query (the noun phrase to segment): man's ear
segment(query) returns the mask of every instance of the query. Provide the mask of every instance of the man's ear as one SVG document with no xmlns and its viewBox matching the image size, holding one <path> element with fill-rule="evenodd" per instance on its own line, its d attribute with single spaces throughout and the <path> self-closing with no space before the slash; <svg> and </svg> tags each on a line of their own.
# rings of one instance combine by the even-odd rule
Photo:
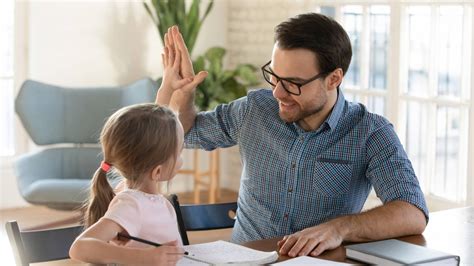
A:
<svg viewBox="0 0 474 266">
<path fill-rule="evenodd" d="M 161 181 L 162 179 L 163 168 L 162 165 L 159 165 L 152 169 L 151 177 L 153 181 Z"/>
<path fill-rule="evenodd" d="M 342 82 L 343 76 L 343 72 L 341 68 L 337 68 L 329 74 L 326 78 L 327 86 L 329 90 L 332 90 L 337 88 Z"/>
</svg>

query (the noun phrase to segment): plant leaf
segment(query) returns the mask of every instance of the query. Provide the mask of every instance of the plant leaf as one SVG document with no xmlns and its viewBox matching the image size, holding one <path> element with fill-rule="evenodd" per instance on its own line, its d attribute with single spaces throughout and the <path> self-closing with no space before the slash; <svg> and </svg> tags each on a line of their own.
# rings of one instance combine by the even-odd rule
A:
<svg viewBox="0 0 474 266">
<path fill-rule="evenodd" d="M 198 20 L 194 24 L 190 25 L 190 26 L 188 34 L 188 41 L 187 43 L 189 47 L 194 47 L 197 39 L 198 34 L 200 30 L 201 24 Z M 190 52 L 191 54 L 191 51 Z"/>
<path fill-rule="evenodd" d="M 151 3 L 152 3 L 151 6 L 155 12 L 156 19 L 155 24 L 159 33 L 161 39 L 163 44 L 164 44 L 164 34 L 162 22 L 160 11 L 158 3 L 158 0 L 152 0 Z"/>
<path fill-rule="evenodd" d="M 209 61 L 209 70 L 210 74 L 215 76 L 217 80 L 217 75 L 219 75 L 223 68 L 223 58 L 226 52 L 224 48 L 220 47 L 212 47 L 207 50 L 205 54 L 205 58 Z"/>
<path fill-rule="evenodd" d="M 186 23 L 188 26 L 187 37 L 183 36 L 188 47 L 189 53 L 192 54 L 192 51 L 194 47 L 196 37 L 199 31 L 199 0 L 193 0 L 193 1 L 187 15 Z"/>
<path fill-rule="evenodd" d="M 193 68 L 196 73 L 199 73 L 197 72 L 201 71 L 205 70 L 205 58 L 203 56 L 199 56 L 196 60 L 193 61 Z"/>
<path fill-rule="evenodd" d="M 176 2 L 176 11 L 175 9 L 176 15 L 176 21 L 179 26 L 180 30 L 184 28 L 185 24 L 185 20 L 184 19 L 186 15 L 185 4 L 184 0 L 175 0 Z"/>
<path fill-rule="evenodd" d="M 150 6 L 149 8 L 148 3 L 145 2 L 147 1 L 143 1 L 143 5 L 146 10 L 147 13 L 150 17 L 154 23 L 155 25 L 157 22 L 157 21 L 155 17 L 151 11 Z"/>
<path fill-rule="evenodd" d="M 213 0 L 210 0 L 209 4 L 208 5 L 204 15 L 202 19 L 201 18 L 201 22 L 202 24 L 212 9 L 214 1 L 213 3 Z"/>
<path fill-rule="evenodd" d="M 252 65 L 248 64 L 240 64 L 236 67 L 235 72 L 236 76 L 237 76 L 247 83 L 248 86 L 251 86 L 259 84 L 259 81 L 256 75 L 256 69 L 257 68 Z"/>
<path fill-rule="evenodd" d="M 177 21 L 177 10 L 176 1 L 174 0 L 168 0 L 167 3 L 168 13 L 169 11 L 170 16 L 172 16 L 173 20 L 173 21 Z"/>
<path fill-rule="evenodd" d="M 223 47 L 210 47 L 203 55 L 199 55 L 193 62 L 193 67 L 196 73 L 200 71 L 207 70 L 209 73 L 208 77 L 197 87 L 195 102 L 200 110 L 207 110 L 214 107 L 220 103 L 229 102 L 235 99 L 246 95 L 248 86 L 259 84 L 259 80 L 256 74 L 257 67 L 249 64 L 241 64 L 233 69 L 224 69 L 223 63 L 226 51 Z M 168 28 L 173 25 L 178 25 L 191 55 L 203 22 L 208 16 L 214 4 L 214 0 L 210 0 L 202 17 L 200 13 L 200 0 L 144 0 L 143 3 L 147 13 L 153 20 L 158 30 L 163 41 Z M 185 7 L 191 2 L 189 9 Z M 151 1 L 150 5 L 144 1 Z"/>
<path fill-rule="evenodd" d="M 211 60 L 209 61 L 218 60 L 222 60 L 226 52 L 225 48 L 217 46 L 216 46 L 208 49 L 205 54 L 206 59 Z"/>
<path fill-rule="evenodd" d="M 246 95 L 246 86 L 238 82 L 235 78 L 231 78 L 226 81 L 223 85 L 223 86 L 229 95 L 227 97 L 227 101 L 235 99 L 242 97 Z"/>
<path fill-rule="evenodd" d="M 224 82 L 229 79 L 234 77 L 235 76 L 235 72 L 231 70 L 225 70 L 221 76 L 221 81 Z"/>
<path fill-rule="evenodd" d="M 165 18 L 166 24 L 166 29 L 167 29 L 172 26 L 177 24 L 175 20 L 175 17 L 173 12 L 171 9 L 173 0 L 163 1 L 164 13 L 166 14 L 164 18 Z"/>
</svg>

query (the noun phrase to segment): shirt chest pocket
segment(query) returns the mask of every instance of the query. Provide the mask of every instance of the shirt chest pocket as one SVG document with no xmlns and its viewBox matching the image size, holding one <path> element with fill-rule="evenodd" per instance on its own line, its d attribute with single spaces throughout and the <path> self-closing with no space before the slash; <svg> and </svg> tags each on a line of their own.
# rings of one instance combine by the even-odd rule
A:
<svg viewBox="0 0 474 266">
<path fill-rule="evenodd" d="M 330 197 L 334 197 L 339 196 L 348 192 L 350 185 L 352 177 L 353 169 L 353 165 L 351 161 L 332 159 L 318 158 L 314 165 L 314 170 L 312 182 L 313 188 L 324 195 Z"/>
</svg>

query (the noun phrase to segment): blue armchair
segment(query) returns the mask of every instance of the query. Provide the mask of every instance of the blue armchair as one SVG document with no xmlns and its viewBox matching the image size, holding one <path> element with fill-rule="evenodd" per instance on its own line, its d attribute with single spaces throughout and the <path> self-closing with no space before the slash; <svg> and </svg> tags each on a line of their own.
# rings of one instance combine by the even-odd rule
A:
<svg viewBox="0 0 474 266">
<path fill-rule="evenodd" d="M 98 167 L 101 160 L 101 150 L 98 144 L 99 135 L 106 118 L 119 108 L 136 103 L 153 102 L 155 97 L 158 84 L 150 79 L 145 78 L 128 85 L 119 87 L 79 88 L 64 88 L 30 80 L 24 82 L 16 99 L 15 104 L 16 111 L 29 135 L 37 146 L 50 145 L 37 151 L 21 156 L 15 163 L 16 172 L 19 190 L 22 196 L 27 202 L 37 205 L 43 205 L 54 209 L 69 210 L 79 208 L 88 196 L 90 180 L 94 172 Z"/>
</svg>

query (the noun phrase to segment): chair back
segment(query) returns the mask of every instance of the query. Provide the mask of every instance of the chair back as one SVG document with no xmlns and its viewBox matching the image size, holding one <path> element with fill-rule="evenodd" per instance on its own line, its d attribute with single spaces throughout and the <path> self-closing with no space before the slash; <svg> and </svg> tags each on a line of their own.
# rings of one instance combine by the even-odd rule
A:
<svg viewBox="0 0 474 266">
<path fill-rule="evenodd" d="M 193 231 L 208 230 L 229 228 L 233 228 L 235 221 L 235 217 L 237 210 L 237 202 L 209 204 L 180 204 L 177 195 L 173 194 L 168 197 L 176 212 L 180 234 L 184 245 L 189 245 L 189 240 L 187 235 L 187 231 Z"/>
<path fill-rule="evenodd" d="M 153 102 L 156 94 L 157 83 L 148 78 L 144 78 L 126 86 L 110 87 L 66 88 L 27 79 L 22 85 L 15 101 L 15 109 L 26 130 L 34 142 L 39 145 L 66 143 L 80 144 L 89 143 L 97 144 L 100 131 L 107 117 L 121 107 L 137 103 Z"/>
<path fill-rule="evenodd" d="M 98 167 L 102 159 L 101 150 L 98 142 L 101 130 L 107 118 L 117 110 L 125 106 L 139 103 L 154 102 L 158 83 L 148 78 L 145 78 L 124 86 L 108 87 L 67 88 L 31 80 L 25 80 L 15 101 L 16 111 L 26 131 L 37 145 L 44 145 L 61 144 L 54 147 L 49 147 L 20 156 L 15 162 L 15 168 L 20 193 L 27 202 L 37 205 L 41 205 L 56 209 L 69 210 L 79 208 L 88 197 L 91 177 Z"/>
<path fill-rule="evenodd" d="M 18 266 L 25 266 L 34 263 L 57 260 L 69 258 L 69 250 L 74 240 L 83 230 L 83 226 L 77 226 L 65 228 L 33 231 L 20 231 L 17 221 L 11 221 L 6 223 L 6 230 L 14 255 L 15 261 Z"/>
</svg>

